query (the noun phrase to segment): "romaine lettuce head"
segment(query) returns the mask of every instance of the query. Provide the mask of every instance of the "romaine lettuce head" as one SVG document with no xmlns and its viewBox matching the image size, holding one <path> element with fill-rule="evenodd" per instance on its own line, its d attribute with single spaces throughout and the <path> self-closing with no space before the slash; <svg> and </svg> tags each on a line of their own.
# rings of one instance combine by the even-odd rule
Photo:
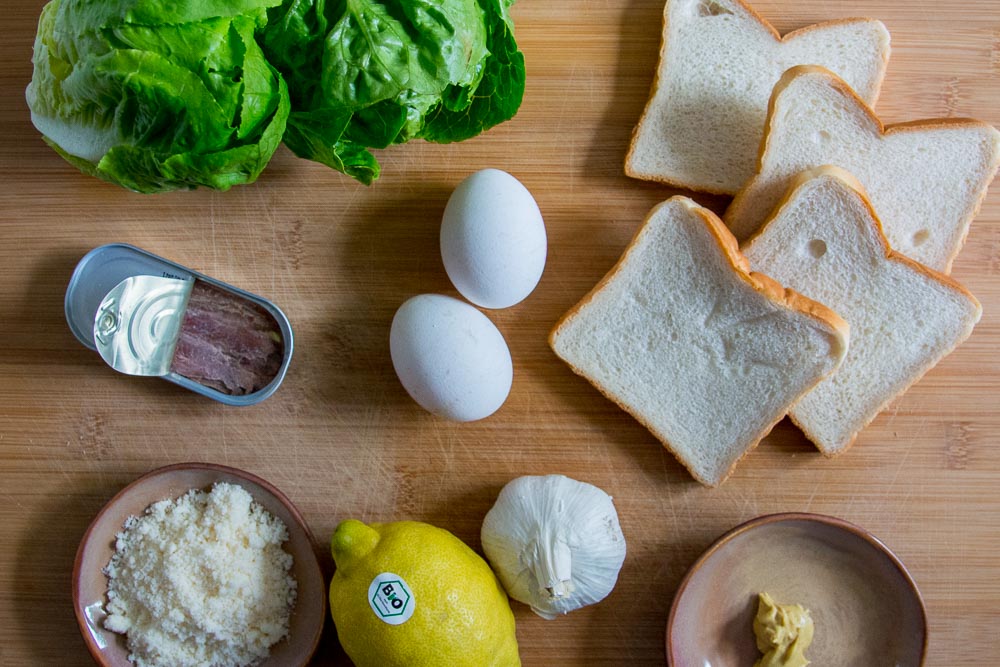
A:
<svg viewBox="0 0 1000 667">
<path fill-rule="evenodd" d="M 418 138 L 444 142 L 466 139 L 514 116 L 520 104 L 524 86 L 524 62 L 513 37 L 513 27 L 508 11 L 511 0 L 284 0 L 280 6 L 270 9 L 262 43 L 268 58 L 288 80 L 293 105 L 283 142 L 300 157 L 319 161 L 369 184 L 379 175 L 379 164 L 369 150 Z"/>
<path fill-rule="evenodd" d="M 205 186 L 221 190 L 256 180 L 281 141 L 290 109 L 288 90 L 279 73 L 266 61 L 254 34 L 266 24 L 266 8 L 279 4 L 281 0 L 52 0 L 42 11 L 34 48 L 34 73 L 26 92 L 33 124 L 56 151 L 82 171 L 139 192 L 156 192 Z"/>
</svg>

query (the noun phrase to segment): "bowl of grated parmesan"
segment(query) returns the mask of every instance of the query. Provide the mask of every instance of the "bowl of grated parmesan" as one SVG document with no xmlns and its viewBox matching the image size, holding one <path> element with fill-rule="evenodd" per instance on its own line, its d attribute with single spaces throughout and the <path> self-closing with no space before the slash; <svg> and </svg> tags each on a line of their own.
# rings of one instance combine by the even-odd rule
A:
<svg viewBox="0 0 1000 667">
<path fill-rule="evenodd" d="M 208 664 L 229 667 L 291 667 L 307 665 L 318 645 L 326 615 L 326 586 L 314 549 L 314 539 L 298 510 L 285 495 L 267 481 L 241 470 L 210 463 L 183 463 L 153 470 L 125 487 L 102 509 L 90 525 L 77 552 L 73 575 L 74 610 L 86 645 L 97 662 L 107 667 L 181 667 Z"/>
</svg>

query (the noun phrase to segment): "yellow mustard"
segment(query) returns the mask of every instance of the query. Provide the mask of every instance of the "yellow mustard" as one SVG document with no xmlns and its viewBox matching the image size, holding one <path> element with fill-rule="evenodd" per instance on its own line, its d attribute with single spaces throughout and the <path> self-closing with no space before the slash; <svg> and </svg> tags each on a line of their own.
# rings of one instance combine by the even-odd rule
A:
<svg viewBox="0 0 1000 667">
<path fill-rule="evenodd" d="M 755 663 L 754 667 L 804 667 L 810 663 L 803 654 L 813 640 L 814 625 L 808 610 L 800 605 L 779 605 L 766 593 L 760 593 L 759 598 L 758 610 L 753 622 L 753 628 L 756 638 L 757 648 L 765 655 Z"/>
</svg>

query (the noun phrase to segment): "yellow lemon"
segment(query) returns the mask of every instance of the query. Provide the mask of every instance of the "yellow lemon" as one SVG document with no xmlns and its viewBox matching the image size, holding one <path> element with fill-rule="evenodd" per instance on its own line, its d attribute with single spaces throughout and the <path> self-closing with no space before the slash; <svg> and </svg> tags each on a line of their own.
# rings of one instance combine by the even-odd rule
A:
<svg viewBox="0 0 1000 667">
<path fill-rule="evenodd" d="M 332 538 L 332 551 L 337 568 L 330 587 L 330 610 L 343 648 L 357 667 L 507 667 L 520 665 L 513 616 L 506 594 L 487 563 L 452 533 L 425 523 L 406 521 L 367 525 L 354 519 L 340 522 Z"/>
</svg>

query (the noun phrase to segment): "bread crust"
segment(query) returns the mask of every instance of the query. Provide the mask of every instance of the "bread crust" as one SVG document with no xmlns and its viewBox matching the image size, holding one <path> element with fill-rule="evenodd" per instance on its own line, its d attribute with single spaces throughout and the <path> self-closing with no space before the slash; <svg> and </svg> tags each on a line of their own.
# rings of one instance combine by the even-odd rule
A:
<svg viewBox="0 0 1000 667">
<path fill-rule="evenodd" d="M 646 104 L 638 122 L 633 128 L 624 164 L 624 172 L 627 177 L 713 194 L 733 196 L 738 191 L 725 188 L 716 188 L 692 183 L 668 176 L 640 174 L 631 169 L 632 154 L 636 149 L 639 128 L 645 121 L 653 106 L 653 102 L 660 87 L 662 70 L 661 64 L 666 61 L 668 45 L 669 12 L 671 0 L 666 0 L 661 22 L 661 41 L 657 66 Z M 774 37 L 775 43 L 783 44 L 816 31 L 836 26 L 864 23 L 882 23 L 876 19 L 865 17 L 842 18 L 808 25 L 789 32 L 782 36 L 778 30 L 762 16 L 745 0 L 729 0 L 740 6 Z M 892 49 L 887 42 L 885 49 L 880 54 L 882 62 L 872 92 L 872 104 L 876 103 L 880 95 Z"/>
<path fill-rule="evenodd" d="M 615 264 L 587 294 L 558 320 L 547 337 L 550 348 L 578 375 L 585 378 L 607 398 L 649 430 L 662 444 L 688 471 L 695 480 L 708 487 L 716 487 L 726 481 L 738 465 L 781 420 L 786 415 L 781 415 L 752 438 L 749 446 L 730 466 L 718 481 L 707 480 L 695 472 L 664 435 L 648 422 L 643 415 L 630 409 L 606 387 L 587 376 L 580 368 L 560 355 L 556 348 L 556 339 L 561 329 L 569 322 L 611 282 L 627 262 L 647 225 L 664 206 L 677 202 L 701 219 L 726 258 L 730 267 L 739 278 L 773 303 L 802 313 L 818 321 L 829 330 L 840 345 L 840 360 L 845 356 L 849 335 L 849 325 L 837 313 L 825 306 L 781 285 L 766 275 L 751 271 L 748 260 L 740 251 L 736 239 L 717 215 L 687 197 L 678 195 L 654 207 L 647 215 Z M 822 377 L 801 393 L 800 397 L 819 383 Z"/>
<path fill-rule="evenodd" d="M 872 108 L 842 79 L 830 70 L 817 65 L 798 65 L 787 70 L 775 86 L 769 101 L 763 136 L 757 158 L 757 172 L 739 191 L 722 217 L 728 227 L 733 218 L 741 217 L 751 190 L 762 177 L 764 160 L 771 142 L 773 121 L 778 101 L 782 94 L 799 75 L 820 75 L 827 79 L 832 87 L 852 101 L 875 128 L 880 139 L 898 133 L 937 130 L 949 127 L 960 127 L 996 130 L 989 123 L 969 118 L 936 118 L 901 122 L 885 125 Z M 987 187 L 982 187 L 978 197 L 961 222 L 962 232 L 959 242 L 946 261 L 944 273 L 949 273 L 955 258 L 966 241 L 972 219 L 979 213 L 990 183 L 1000 167 L 1000 151 L 996 151 L 992 164 L 984 175 Z M 774 210 L 747 239 L 757 235 L 769 219 L 773 217 Z M 863 185 L 861 191 L 868 206 L 872 206 Z M 787 193 L 775 208 L 787 200 Z M 861 185 L 852 174 L 850 180 Z"/>
<path fill-rule="evenodd" d="M 836 179 L 857 193 L 875 227 L 876 235 L 886 260 L 904 265 L 928 278 L 960 293 L 973 303 L 977 313 L 974 321 L 979 321 L 982 311 L 981 303 L 966 287 L 950 276 L 926 266 L 892 249 L 886 237 L 880 220 L 872 205 L 864 187 L 850 172 L 836 165 L 825 165 L 802 171 L 794 177 L 789 187 L 764 223 L 741 247 L 748 248 L 761 236 L 772 222 L 794 198 L 797 191 L 812 180 L 825 177 Z M 828 451 L 817 447 L 826 458 L 838 457 L 852 447 L 861 431 L 866 427 L 897 398 L 903 394 L 926 374 L 933 365 L 911 377 L 901 389 L 885 399 L 871 417 L 856 429 L 843 447 L 835 451 Z M 790 411 L 788 416 L 810 441 L 818 445 L 816 434 L 812 432 L 795 417 L 794 411 Z M 946 356 L 971 335 L 972 327 L 969 331 L 941 356 Z"/>
</svg>

